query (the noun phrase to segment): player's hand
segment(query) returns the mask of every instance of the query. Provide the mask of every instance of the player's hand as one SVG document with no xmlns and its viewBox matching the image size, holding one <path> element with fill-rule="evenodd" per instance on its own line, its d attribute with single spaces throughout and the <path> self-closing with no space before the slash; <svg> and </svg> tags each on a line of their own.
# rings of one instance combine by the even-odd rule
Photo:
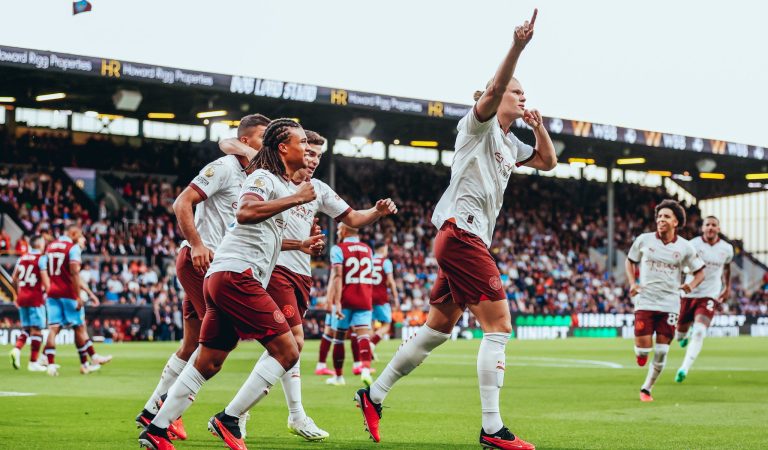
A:
<svg viewBox="0 0 768 450">
<path fill-rule="evenodd" d="M 377 212 L 380 216 L 384 216 L 392 214 L 396 214 L 398 211 L 397 207 L 393 201 L 389 198 L 385 199 L 377 200 L 375 207 Z"/>
<path fill-rule="evenodd" d="M 301 242 L 300 250 L 304 253 L 314 256 L 321 254 L 324 248 L 325 244 L 323 240 L 325 236 L 322 234 L 317 234 Z"/>
<path fill-rule="evenodd" d="M 246 144 L 234 138 L 227 138 L 219 141 L 219 147 L 222 152 L 226 154 L 246 157 L 250 162 L 255 156 L 259 152 Z"/>
<path fill-rule="evenodd" d="M 726 302 L 730 296 L 730 289 L 726 288 L 718 297 L 716 300 L 719 304 L 722 304 Z"/>
<path fill-rule="evenodd" d="M 688 294 L 692 291 L 692 289 L 688 283 L 685 283 L 681 285 L 679 289 L 684 291 L 687 295 Z"/>
<path fill-rule="evenodd" d="M 523 119 L 526 124 L 535 130 L 543 124 L 543 120 L 541 115 L 539 111 L 535 109 L 525 109 L 524 112 Z"/>
<path fill-rule="evenodd" d="M 310 236 L 314 236 L 317 235 L 322 234 L 322 228 L 319 226 L 318 221 L 319 223 L 319 218 L 315 217 L 313 220 L 313 222 L 310 233 Z"/>
<path fill-rule="evenodd" d="M 78 311 L 82 309 L 84 305 L 84 303 L 82 299 L 81 299 L 78 294 L 76 302 L 76 310 Z"/>
<path fill-rule="evenodd" d="M 100 302 L 98 298 L 95 294 L 90 294 L 89 296 L 92 301 L 93 306 L 99 306 Z"/>
<path fill-rule="evenodd" d="M 631 284 L 629 293 L 630 297 L 633 297 L 639 293 L 641 289 L 639 285 L 635 283 L 634 283 L 632 284 Z"/>
<path fill-rule="evenodd" d="M 534 30 L 534 26 L 538 12 L 535 8 L 532 17 L 530 21 L 525 21 L 523 25 L 515 27 L 514 40 L 514 44 L 519 46 L 524 47 L 530 42 L 533 36 Z"/>
<path fill-rule="evenodd" d="M 316 199 L 316 195 L 313 184 L 305 181 L 301 183 L 298 187 L 297 191 L 295 192 L 294 196 L 300 203 L 298 204 L 304 204 L 312 201 Z"/>
<path fill-rule="evenodd" d="M 206 273 L 214 256 L 213 252 L 202 244 L 198 246 L 192 246 L 191 253 L 192 263 L 195 270 L 201 273 Z"/>
<path fill-rule="evenodd" d="M 336 307 L 336 315 L 337 319 L 341 320 L 344 319 L 345 315 L 343 314 L 341 305 L 342 304 L 338 303 L 334 306 Z"/>
</svg>

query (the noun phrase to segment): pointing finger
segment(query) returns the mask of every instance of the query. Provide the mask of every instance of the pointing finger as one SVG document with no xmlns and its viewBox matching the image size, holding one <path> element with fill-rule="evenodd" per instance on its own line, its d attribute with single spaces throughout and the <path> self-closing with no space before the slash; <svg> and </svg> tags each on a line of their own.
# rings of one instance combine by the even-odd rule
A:
<svg viewBox="0 0 768 450">
<path fill-rule="evenodd" d="M 531 19 L 530 22 L 530 28 L 533 29 L 536 19 L 538 11 L 538 10 L 539 9 L 535 8 Z"/>
</svg>

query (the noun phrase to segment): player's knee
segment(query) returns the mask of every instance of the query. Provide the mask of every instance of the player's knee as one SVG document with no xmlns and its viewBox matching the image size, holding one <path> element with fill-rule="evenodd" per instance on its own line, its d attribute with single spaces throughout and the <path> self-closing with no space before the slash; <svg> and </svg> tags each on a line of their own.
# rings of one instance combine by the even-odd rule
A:
<svg viewBox="0 0 768 450">
<path fill-rule="evenodd" d="M 303 349 L 304 343 L 304 336 L 302 335 L 294 335 L 294 336 L 297 346 L 299 354 Z"/>
<path fill-rule="evenodd" d="M 281 350 L 279 354 L 272 355 L 281 365 L 285 370 L 289 370 L 292 367 L 298 362 L 300 357 L 298 347 L 294 346 L 290 346 L 285 348 Z"/>
<path fill-rule="evenodd" d="M 194 366 L 203 377 L 207 380 L 211 378 L 217 374 L 221 369 L 224 361 L 220 361 L 209 359 L 202 361 L 198 358 Z"/>
<path fill-rule="evenodd" d="M 182 342 L 181 346 L 177 352 L 176 351 L 176 356 L 180 359 L 188 362 L 192 355 L 197 348 L 197 343 L 190 343 Z"/>
</svg>

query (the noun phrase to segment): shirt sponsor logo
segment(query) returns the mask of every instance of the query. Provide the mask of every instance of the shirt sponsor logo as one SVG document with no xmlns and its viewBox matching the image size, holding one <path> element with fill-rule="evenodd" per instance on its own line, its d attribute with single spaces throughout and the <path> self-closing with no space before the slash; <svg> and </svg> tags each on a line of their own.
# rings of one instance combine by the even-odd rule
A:
<svg viewBox="0 0 768 450">
<path fill-rule="evenodd" d="M 209 181 L 204 177 L 200 176 L 198 176 L 194 179 L 194 183 L 196 184 L 199 184 L 203 186 L 207 186 L 209 185 Z"/>
</svg>

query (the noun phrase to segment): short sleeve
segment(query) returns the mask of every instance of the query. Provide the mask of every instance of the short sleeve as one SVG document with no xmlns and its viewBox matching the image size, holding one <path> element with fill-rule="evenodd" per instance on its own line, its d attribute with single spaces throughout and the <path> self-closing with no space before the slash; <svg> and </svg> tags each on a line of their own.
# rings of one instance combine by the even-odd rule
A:
<svg viewBox="0 0 768 450">
<path fill-rule="evenodd" d="M 261 170 L 255 172 L 245 180 L 240 196 L 241 198 L 247 195 L 253 195 L 263 201 L 271 200 L 274 195 L 275 189 L 275 185 L 274 181 L 268 172 Z"/>
<path fill-rule="evenodd" d="M 319 200 L 318 211 L 323 213 L 335 219 L 340 218 L 347 214 L 351 209 L 347 202 L 342 199 L 337 193 L 326 184 L 319 180 L 311 180 L 319 194 L 318 199 Z"/>
<path fill-rule="evenodd" d="M 512 133 L 508 133 L 508 138 L 515 143 L 517 148 L 516 161 L 516 166 L 519 167 L 525 164 L 535 157 L 536 152 L 532 146 L 525 143 L 520 140 Z"/>
<path fill-rule="evenodd" d="M 496 116 L 495 114 L 483 123 L 478 119 L 475 107 L 472 107 L 467 113 L 459 122 L 457 126 L 457 131 L 466 133 L 468 135 L 476 136 L 488 133 L 492 128 L 493 125 L 496 121 Z"/>
<path fill-rule="evenodd" d="M 42 271 L 47 271 L 47 266 L 48 262 L 47 255 L 41 255 L 39 259 L 38 260 L 38 268 Z"/>
<path fill-rule="evenodd" d="M 639 235 L 634 241 L 626 257 L 635 264 L 639 263 L 642 257 L 642 242 L 644 239 L 643 235 Z"/>
<path fill-rule="evenodd" d="M 385 259 L 382 264 L 383 270 L 385 274 L 392 274 L 393 272 L 393 265 L 390 259 Z"/>
<path fill-rule="evenodd" d="M 734 250 L 733 246 L 729 244 L 728 247 L 727 255 L 726 257 L 725 264 L 729 264 L 732 262 L 734 255 Z"/>
<path fill-rule="evenodd" d="M 229 169 L 221 158 L 220 159 L 212 162 L 203 168 L 195 178 L 190 182 L 189 186 L 200 194 L 204 200 L 210 197 L 220 190 L 228 185 L 229 175 Z"/>
<path fill-rule="evenodd" d="M 342 249 L 337 245 L 336 245 L 331 248 L 330 255 L 330 260 L 332 265 L 343 264 L 344 260 Z"/>
<path fill-rule="evenodd" d="M 686 245 L 686 257 L 684 261 L 683 260 L 683 265 L 689 269 L 690 273 L 694 273 L 702 269 L 705 265 L 704 261 L 698 256 L 698 254 L 692 244 L 689 241 Z"/>
<path fill-rule="evenodd" d="M 72 262 L 76 262 L 80 263 L 81 261 L 81 255 L 82 251 L 79 245 L 77 244 L 76 244 L 71 247 L 69 251 L 69 255 L 70 263 Z"/>
</svg>

